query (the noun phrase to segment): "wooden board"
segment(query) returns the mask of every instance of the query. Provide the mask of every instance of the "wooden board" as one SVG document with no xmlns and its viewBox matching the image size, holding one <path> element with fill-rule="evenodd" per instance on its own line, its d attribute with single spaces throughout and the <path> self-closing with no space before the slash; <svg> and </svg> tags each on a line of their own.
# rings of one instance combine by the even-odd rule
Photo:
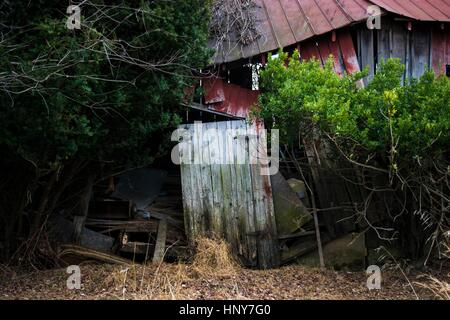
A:
<svg viewBox="0 0 450 320">
<path fill-rule="evenodd" d="M 367 85 L 371 81 L 373 77 L 375 72 L 374 47 L 374 37 L 373 30 L 366 29 L 362 28 L 363 29 L 359 29 L 358 35 L 358 59 L 360 63 L 360 69 L 363 70 L 367 67 L 369 72 L 367 77 L 364 80 L 364 84 Z"/>
<path fill-rule="evenodd" d="M 181 170 L 186 233 L 191 244 L 199 236 L 212 236 L 224 238 L 229 242 L 234 253 L 244 265 L 262 268 L 270 268 L 279 265 L 278 243 L 270 181 L 269 177 L 261 175 L 262 163 L 252 163 L 251 152 L 256 148 L 259 155 L 266 153 L 266 149 L 260 146 L 266 146 L 266 139 L 256 126 L 243 121 L 237 121 L 215 122 L 202 124 L 182 125 L 191 135 L 191 148 L 186 144 L 180 144 L 180 154 L 189 153 L 191 159 L 202 160 L 195 163 L 181 164 Z M 211 129 L 216 130 L 215 134 L 211 134 Z"/>
<path fill-rule="evenodd" d="M 411 77 L 415 78 L 419 78 L 431 64 L 430 54 L 431 44 L 430 38 L 432 33 L 428 30 L 413 29 L 413 35 L 411 51 Z"/>
<path fill-rule="evenodd" d="M 432 50 L 433 68 L 436 74 L 445 74 L 447 64 L 450 64 L 450 52 L 448 52 L 450 47 L 450 35 L 448 34 L 449 30 L 434 30 L 432 36 Z"/>
<path fill-rule="evenodd" d="M 382 29 L 377 31 L 377 50 L 375 60 L 378 63 L 384 59 L 391 58 L 399 58 L 401 62 L 405 65 L 405 72 L 402 80 L 404 84 L 406 78 L 420 78 L 428 67 L 433 67 L 436 73 L 442 73 L 445 67 L 441 64 L 445 61 L 445 48 L 447 44 L 445 37 L 447 30 L 434 30 L 428 25 L 417 23 L 412 24 L 412 30 L 408 30 L 406 23 L 402 21 L 397 21 L 386 19 L 383 20 Z M 358 35 L 358 43 L 365 42 L 363 34 L 367 32 L 361 29 Z M 364 60 L 364 47 L 362 46 L 359 53 L 360 58 L 360 62 Z"/>
<path fill-rule="evenodd" d="M 160 220 L 158 227 L 158 231 L 156 243 L 153 258 L 153 262 L 155 263 L 159 263 L 163 262 L 164 257 L 165 253 L 166 242 L 167 228 L 167 221 L 165 220 Z"/>
</svg>

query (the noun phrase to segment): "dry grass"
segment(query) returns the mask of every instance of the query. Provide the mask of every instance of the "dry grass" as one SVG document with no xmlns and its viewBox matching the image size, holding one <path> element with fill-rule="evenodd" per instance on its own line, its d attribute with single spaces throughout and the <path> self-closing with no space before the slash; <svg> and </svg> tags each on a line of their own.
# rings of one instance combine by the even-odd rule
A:
<svg viewBox="0 0 450 320">
<path fill-rule="evenodd" d="M 431 291 L 436 299 L 445 300 L 450 300 L 450 285 L 449 281 L 441 280 L 433 276 L 426 276 L 426 282 L 417 282 L 417 285 Z M 450 273 L 448 276 L 450 280 Z"/>
<path fill-rule="evenodd" d="M 29 273 L 15 273 L 5 269 L 6 277 L 0 277 L 0 299 L 147 299 L 179 299 L 184 300 L 225 299 L 254 299 L 258 300 L 287 299 L 331 299 L 336 300 L 359 299 L 416 299 L 415 294 L 402 274 L 397 271 L 383 271 L 382 290 L 368 290 L 366 286 L 367 276 L 364 272 L 341 272 L 313 269 L 295 265 L 269 270 L 250 270 L 239 267 L 231 256 L 228 246 L 222 241 L 214 241 L 207 239 L 199 239 L 197 251 L 192 264 L 156 264 L 124 266 L 100 264 L 87 264 L 81 266 L 81 290 L 69 290 L 66 286 L 68 275 L 65 269 L 48 270 Z M 428 288 L 417 284 L 423 282 L 424 274 L 410 275 L 412 283 L 421 299 L 448 299 L 448 279 L 440 273 L 432 274 L 436 281 L 427 281 Z M 442 291 L 439 286 L 445 282 L 447 291 Z"/>
<path fill-rule="evenodd" d="M 417 285 L 428 290 L 433 293 L 434 297 L 441 300 L 450 300 L 450 273 L 448 273 L 445 279 L 439 279 L 434 276 L 428 275 L 424 276 L 426 281 L 416 282 Z M 450 259 L 450 247 L 447 247 L 447 251 L 445 256 Z"/>
<path fill-rule="evenodd" d="M 192 265 L 192 270 L 197 273 L 199 277 L 222 277 L 226 278 L 236 275 L 236 270 L 238 269 L 238 265 L 232 255 L 228 244 L 223 239 L 212 239 L 204 237 L 199 237 L 196 242 L 196 251 Z"/>
<path fill-rule="evenodd" d="M 113 286 L 121 288 L 120 293 L 115 293 L 115 298 L 124 299 L 182 299 L 187 284 L 194 282 L 198 279 L 229 279 L 236 275 L 239 266 L 233 258 L 229 247 L 227 243 L 220 239 L 210 239 L 205 237 L 197 238 L 196 245 L 196 249 L 192 264 L 188 265 L 184 264 L 164 264 L 134 265 L 128 268 L 123 268 L 113 271 L 107 281 Z"/>
</svg>

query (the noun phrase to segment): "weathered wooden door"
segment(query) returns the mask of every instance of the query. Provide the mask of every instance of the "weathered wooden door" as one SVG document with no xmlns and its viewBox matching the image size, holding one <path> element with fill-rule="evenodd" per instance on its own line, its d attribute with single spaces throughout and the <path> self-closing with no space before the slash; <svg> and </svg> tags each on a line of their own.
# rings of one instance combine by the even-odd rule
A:
<svg viewBox="0 0 450 320">
<path fill-rule="evenodd" d="M 183 125 L 179 127 L 181 142 L 178 147 L 181 169 L 184 211 L 186 232 L 190 241 L 201 235 L 222 237 L 229 242 L 234 253 L 244 265 L 261 268 L 269 268 L 279 265 L 279 254 L 270 180 L 270 176 L 262 174 L 268 166 L 259 160 L 267 158 L 265 133 L 256 126 L 243 120 Z"/>
</svg>

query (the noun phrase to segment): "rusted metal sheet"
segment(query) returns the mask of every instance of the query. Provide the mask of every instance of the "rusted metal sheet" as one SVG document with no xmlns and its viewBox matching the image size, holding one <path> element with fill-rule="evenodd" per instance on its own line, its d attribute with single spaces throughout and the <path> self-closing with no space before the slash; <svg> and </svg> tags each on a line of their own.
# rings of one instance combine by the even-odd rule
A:
<svg viewBox="0 0 450 320">
<path fill-rule="evenodd" d="M 450 22 L 450 0 L 376 0 L 369 0 L 373 3 L 390 12 L 417 20 L 426 21 L 433 21 Z"/>
<path fill-rule="evenodd" d="M 331 54 L 333 55 L 334 63 L 334 68 L 337 74 L 342 75 L 343 72 L 352 73 L 360 71 L 359 65 L 351 35 L 348 31 L 341 31 L 336 33 L 336 37 L 334 40 L 331 34 L 322 35 L 313 40 L 309 40 L 302 42 L 299 46 L 300 55 L 302 60 L 317 59 L 324 65 Z M 203 80 L 204 89 L 205 93 L 204 100 L 209 109 L 237 117 L 248 118 L 250 112 L 253 106 L 257 105 L 259 91 L 246 89 L 234 84 L 230 84 L 221 79 L 211 77 Z"/>
<path fill-rule="evenodd" d="M 323 64 L 325 64 L 329 57 L 333 54 L 334 66 L 336 73 L 341 75 L 344 71 L 348 73 L 354 73 L 360 70 L 355 48 L 350 33 L 346 30 L 337 33 L 335 42 L 330 34 L 328 34 L 318 37 L 313 40 L 309 40 L 300 44 L 301 58 L 306 60 L 314 58 L 319 60 Z"/>
<path fill-rule="evenodd" d="M 186 234 L 192 243 L 198 236 L 214 236 L 223 238 L 229 242 L 232 251 L 244 265 L 264 269 L 279 266 L 279 250 L 271 184 L 268 176 L 260 175 L 265 165 L 256 160 L 268 155 L 265 132 L 259 130 L 257 124 L 248 124 L 245 120 L 235 121 L 200 123 L 181 125 L 179 129 L 186 129 L 188 134 L 184 136 L 183 141 L 179 146 L 180 159 L 194 159 L 195 162 L 181 162 L 181 174 Z"/>
<path fill-rule="evenodd" d="M 235 42 L 224 44 L 225 48 L 216 54 L 213 61 L 217 64 L 224 63 L 254 56 L 281 48 L 286 47 L 322 34 L 345 27 L 358 22 L 364 22 L 368 17 L 367 8 L 372 5 L 377 5 L 382 9 L 382 13 L 389 12 L 420 21 L 431 21 L 450 22 L 450 0 L 314 0 L 253 0 L 257 6 L 256 13 L 256 18 L 260 35 L 257 41 L 249 45 L 243 46 Z"/>
<path fill-rule="evenodd" d="M 218 103 L 225 101 L 225 94 L 224 83 L 221 79 L 210 77 L 212 78 L 205 78 L 203 81 L 204 94 L 204 98 L 205 104 L 209 104 Z"/>
<path fill-rule="evenodd" d="M 252 107 L 257 103 L 259 91 L 257 91 L 246 89 L 234 84 L 230 84 L 219 78 L 208 78 L 203 81 L 205 94 L 205 103 L 209 109 L 219 112 L 243 118 L 247 118 Z"/>
<path fill-rule="evenodd" d="M 351 74 L 355 72 L 360 71 L 359 64 L 353 43 L 352 38 L 349 32 L 344 32 L 339 35 L 338 39 L 346 71 Z"/>
<path fill-rule="evenodd" d="M 240 59 L 250 57 L 292 45 L 296 43 L 327 32 L 347 26 L 353 23 L 363 21 L 368 18 L 367 9 L 372 3 L 367 0 L 253 0 L 257 7 L 256 12 L 256 18 L 260 35 L 256 43 L 244 46 L 237 43 L 224 44 L 225 48 L 215 54 L 214 61 L 216 64 L 229 62 Z M 214 40 L 210 46 L 216 47 Z"/>
</svg>

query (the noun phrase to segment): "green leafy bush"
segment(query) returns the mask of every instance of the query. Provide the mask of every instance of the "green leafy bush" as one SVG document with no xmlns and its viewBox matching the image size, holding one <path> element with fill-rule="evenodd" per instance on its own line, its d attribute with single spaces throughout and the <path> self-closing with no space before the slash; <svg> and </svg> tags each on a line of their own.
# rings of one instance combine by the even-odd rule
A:
<svg viewBox="0 0 450 320">
<path fill-rule="evenodd" d="M 364 87 L 361 79 L 366 75 L 366 71 L 340 77 L 334 72 L 332 58 L 323 67 L 319 61 L 300 61 L 298 51 L 289 58 L 287 54 L 280 52 L 277 58 L 271 59 L 261 73 L 261 93 L 258 106 L 253 111 L 255 116 L 264 119 L 267 127 L 280 129 L 282 142 L 291 149 L 296 147 L 298 142 L 321 141 L 322 149 L 321 158 L 326 157 L 331 168 L 323 168 L 323 163 L 315 170 L 321 170 L 326 175 L 331 175 L 336 183 L 332 187 L 343 187 L 352 180 L 360 190 L 361 202 L 350 208 L 359 221 L 367 222 L 380 241 L 395 238 L 407 257 L 427 262 L 433 249 L 447 246 L 449 241 L 447 234 L 450 228 L 449 207 L 448 209 L 450 170 L 449 162 L 450 140 L 450 79 L 444 76 L 436 77 L 432 71 L 428 71 L 419 79 L 407 79 L 403 85 L 404 66 L 396 59 L 390 59 L 379 64 L 377 72 L 372 81 Z M 351 172 L 349 177 L 342 179 L 342 172 Z M 391 230 L 389 237 L 381 237 L 387 230 Z M 368 211 L 374 213 L 371 224 Z M 349 205 L 344 198 L 342 206 Z"/>
<path fill-rule="evenodd" d="M 360 88 L 360 79 L 365 76 L 366 72 L 340 77 L 333 71 L 333 62 L 330 58 L 324 67 L 316 60 L 301 62 L 297 51 L 289 59 L 286 53 L 280 53 L 279 58 L 271 59 L 261 74 L 261 83 L 262 93 L 255 114 L 265 119 L 269 126 L 280 129 L 285 142 L 288 142 L 300 132 L 306 134 L 311 130 L 311 125 L 316 125 L 324 132 L 339 140 L 343 148 L 350 153 L 357 150 L 363 158 L 369 153 L 375 153 L 385 159 L 391 151 L 397 154 L 395 158 L 408 162 L 422 158 L 441 157 L 447 152 L 450 145 L 450 80 L 444 76 L 436 78 L 432 71 L 428 71 L 418 80 L 411 79 L 406 85 L 402 85 L 402 78 L 404 67 L 397 58 L 381 62 L 372 82 L 366 87 Z"/>
</svg>

